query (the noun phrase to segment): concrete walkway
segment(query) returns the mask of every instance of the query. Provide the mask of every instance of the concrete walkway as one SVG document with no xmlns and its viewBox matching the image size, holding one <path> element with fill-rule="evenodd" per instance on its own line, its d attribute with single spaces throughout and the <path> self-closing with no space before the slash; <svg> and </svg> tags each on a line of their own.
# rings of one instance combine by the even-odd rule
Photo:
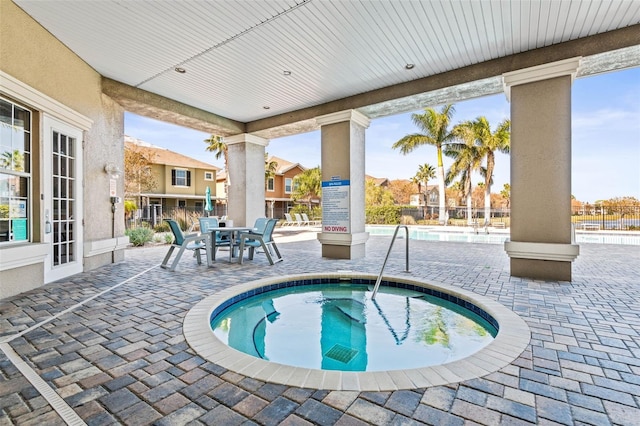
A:
<svg viewBox="0 0 640 426">
<path fill-rule="evenodd" d="M 509 277 L 509 261 L 501 245 L 411 241 L 411 278 L 463 289 L 495 299 L 525 319 L 533 334 L 528 348 L 509 366 L 478 379 L 443 386 L 391 392 L 329 391 L 286 387 L 245 377 L 203 360 L 186 343 L 182 333 L 182 319 L 194 304 L 215 292 L 241 282 L 279 275 L 346 270 L 377 274 L 389 246 L 390 237 L 371 237 L 367 245 L 367 257 L 356 261 L 321 259 L 319 244 L 309 229 L 279 230 L 275 238 L 286 260 L 270 267 L 262 254 L 241 266 L 227 263 L 224 255 L 214 268 L 197 267 L 192 257 L 185 255 L 175 273 L 158 268 L 167 246 L 128 249 L 125 261 L 73 277 L 0 302 L 0 425 L 112 424 L 203 425 L 335 425 L 402 425 L 423 424 L 446 425 L 497 424 L 640 425 L 640 246 L 584 244 L 574 266 L 574 282 L 546 282 Z M 403 244 L 395 245 L 385 275 L 404 275 Z"/>
</svg>

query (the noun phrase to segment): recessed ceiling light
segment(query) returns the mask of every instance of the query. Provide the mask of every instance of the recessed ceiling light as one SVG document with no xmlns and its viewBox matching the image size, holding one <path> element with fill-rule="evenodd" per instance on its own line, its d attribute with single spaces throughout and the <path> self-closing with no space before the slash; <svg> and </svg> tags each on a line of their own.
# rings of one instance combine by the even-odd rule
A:
<svg viewBox="0 0 640 426">
<path fill-rule="evenodd" d="M 178 67 L 174 68 L 175 71 L 182 74 L 186 73 L 186 69 L 185 69 L 181 67 Z"/>
<path fill-rule="evenodd" d="M 283 70 L 283 75 L 288 76 L 289 76 L 293 73 L 291 71 L 285 70 L 284 72 Z"/>
<path fill-rule="evenodd" d="M 263 106 L 263 109 L 267 110 L 270 109 L 270 106 Z"/>
<path fill-rule="evenodd" d="M 414 68 L 415 66 L 415 65 L 411 63 L 407 63 L 405 66 L 405 69 L 410 70 Z"/>
</svg>

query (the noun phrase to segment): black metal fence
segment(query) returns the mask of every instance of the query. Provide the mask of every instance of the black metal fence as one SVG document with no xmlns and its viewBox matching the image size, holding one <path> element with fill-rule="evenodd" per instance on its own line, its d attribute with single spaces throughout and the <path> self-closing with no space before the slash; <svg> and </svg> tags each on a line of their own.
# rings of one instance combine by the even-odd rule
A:
<svg viewBox="0 0 640 426">
<path fill-rule="evenodd" d="M 152 205 L 144 208 L 136 210 L 125 219 L 125 224 L 127 229 L 131 229 L 143 226 L 154 228 L 162 224 L 163 219 L 168 218 L 176 220 L 181 226 L 182 229 L 190 229 L 196 224 L 199 217 L 208 216 L 215 216 L 220 217 L 226 215 L 226 209 L 224 205 L 214 205 L 214 210 L 210 212 L 205 211 L 204 208 L 184 207 L 177 207 L 163 208 L 162 205 Z"/>
<path fill-rule="evenodd" d="M 402 208 L 401 215 L 407 217 L 412 217 L 416 222 L 421 221 L 439 221 L 439 208 L 430 206 L 428 207 Z M 450 207 L 446 209 L 447 219 L 450 224 L 458 224 L 462 225 L 469 223 L 468 210 L 464 207 Z M 496 223 L 500 222 L 505 223 L 509 223 L 510 209 L 491 209 L 490 214 L 490 223 Z M 485 212 L 484 209 L 472 209 L 471 216 L 471 222 L 484 223 Z"/>
<path fill-rule="evenodd" d="M 640 231 L 640 206 L 630 205 L 621 205 L 617 206 L 606 206 L 595 208 L 590 211 L 577 211 L 572 215 L 571 220 L 575 225 L 576 229 L 593 230 L 635 230 Z M 470 221 L 466 207 L 447 208 L 447 218 L 449 224 L 464 225 L 471 223 L 484 224 L 485 209 L 473 209 Z M 425 208 L 402 208 L 402 216 L 411 217 L 416 221 L 438 221 L 438 208 L 429 206 Z M 509 227 L 510 219 L 510 209 L 491 209 L 490 224 L 503 224 Z"/>
<path fill-rule="evenodd" d="M 618 205 L 616 206 L 600 206 L 590 209 L 577 211 L 572 217 L 572 223 L 575 223 L 576 229 L 593 230 L 635 230 L 640 231 L 640 206 L 636 205 Z"/>
</svg>

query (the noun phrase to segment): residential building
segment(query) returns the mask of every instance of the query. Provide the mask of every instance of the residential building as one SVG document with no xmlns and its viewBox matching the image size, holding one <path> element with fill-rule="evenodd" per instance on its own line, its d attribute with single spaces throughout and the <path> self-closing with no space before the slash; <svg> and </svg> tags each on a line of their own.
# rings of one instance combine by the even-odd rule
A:
<svg viewBox="0 0 640 426">
<path fill-rule="evenodd" d="M 284 218 L 284 213 L 287 213 L 294 204 L 291 199 L 291 195 L 294 189 L 294 178 L 307 169 L 300 164 L 291 162 L 275 156 L 270 156 L 266 161 L 278 163 L 273 177 L 266 179 L 265 190 L 265 213 L 267 217 Z M 319 199 L 315 201 L 319 204 Z"/>
<path fill-rule="evenodd" d="M 219 168 L 207 163 L 164 148 L 159 147 L 125 135 L 125 150 L 139 150 L 151 163 L 151 171 L 155 184 L 153 188 L 142 189 L 134 198 L 141 211 L 143 218 L 150 219 L 162 216 L 162 212 L 167 212 L 176 208 L 183 208 L 187 210 L 204 212 L 206 191 L 207 186 L 210 190 L 210 194 L 213 204 L 216 199 L 216 178 Z"/>
<path fill-rule="evenodd" d="M 420 193 L 412 194 L 411 197 L 410 205 L 414 206 L 423 207 L 427 207 L 429 214 L 437 213 L 437 209 L 439 206 L 439 193 L 437 185 L 428 185 L 425 191 Z"/>
<path fill-rule="evenodd" d="M 294 177 L 307 170 L 307 169 L 299 163 L 295 163 L 275 156 L 269 156 L 265 162 L 274 162 L 277 164 L 274 176 L 265 180 L 265 216 L 272 218 L 284 218 L 284 213 L 286 213 L 292 208 L 294 204 L 291 197 L 294 187 Z M 221 204 L 226 204 L 226 171 L 220 170 L 217 176 L 217 202 Z M 312 203 L 319 204 L 320 200 L 312 200 Z"/>
</svg>

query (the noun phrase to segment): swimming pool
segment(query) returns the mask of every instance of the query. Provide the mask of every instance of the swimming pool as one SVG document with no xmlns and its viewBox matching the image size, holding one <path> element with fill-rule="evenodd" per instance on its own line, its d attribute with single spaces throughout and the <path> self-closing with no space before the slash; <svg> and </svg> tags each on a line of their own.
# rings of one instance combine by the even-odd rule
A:
<svg viewBox="0 0 640 426">
<path fill-rule="evenodd" d="M 492 230 L 487 234 L 483 228 L 478 228 L 478 233 L 473 232 L 472 228 L 467 229 L 463 228 L 441 228 L 413 226 L 408 226 L 410 239 L 418 240 L 433 241 L 463 242 L 487 244 L 502 244 L 511 237 L 508 230 Z M 576 231 L 576 243 L 581 244 L 607 244 L 640 245 L 640 233 L 634 233 L 617 231 Z M 367 225 L 365 231 L 374 236 L 392 236 L 395 230 L 395 226 L 381 225 Z M 397 237 L 404 238 L 404 232 L 400 232 Z"/>
<path fill-rule="evenodd" d="M 213 331 L 210 325 L 211 319 L 224 310 L 250 297 L 286 288 L 322 285 L 333 285 L 346 279 L 354 285 L 354 292 L 363 291 L 362 284 L 369 285 L 375 283 L 376 275 L 341 272 L 328 274 L 307 274 L 270 278 L 244 283 L 220 291 L 204 299 L 193 307 L 186 315 L 183 328 L 187 343 L 204 359 L 236 373 L 262 381 L 299 387 L 334 390 L 385 391 L 442 385 L 480 377 L 499 370 L 509 364 L 525 350 L 530 340 L 530 331 L 527 325 L 521 318 L 498 302 L 462 289 L 398 277 L 385 277 L 380 291 L 393 287 L 438 297 L 471 310 L 494 325 L 498 331 L 493 340 L 473 354 L 455 360 L 447 359 L 437 364 L 419 367 L 404 367 L 401 358 L 397 360 L 398 369 L 387 369 L 376 371 L 343 371 L 304 367 L 274 362 L 244 353 L 227 345 Z M 404 329 L 401 323 L 396 322 L 389 327 L 384 324 L 384 332 L 392 335 L 391 328 L 400 341 L 404 335 Z M 267 306 L 262 308 L 264 322 L 277 315 L 277 310 Z M 353 320 L 359 320 L 358 313 L 338 304 L 344 310 L 343 317 L 353 316 Z M 333 355 L 339 358 L 350 356 L 351 352 L 338 347 Z M 371 316 L 378 316 L 383 324 L 385 320 L 375 311 Z M 252 332 L 252 337 L 261 336 L 261 331 Z M 339 342 L 326 346 L 329 351 Z M 253 321 L 253 326 L 262 326 Z"/>
</svg>

